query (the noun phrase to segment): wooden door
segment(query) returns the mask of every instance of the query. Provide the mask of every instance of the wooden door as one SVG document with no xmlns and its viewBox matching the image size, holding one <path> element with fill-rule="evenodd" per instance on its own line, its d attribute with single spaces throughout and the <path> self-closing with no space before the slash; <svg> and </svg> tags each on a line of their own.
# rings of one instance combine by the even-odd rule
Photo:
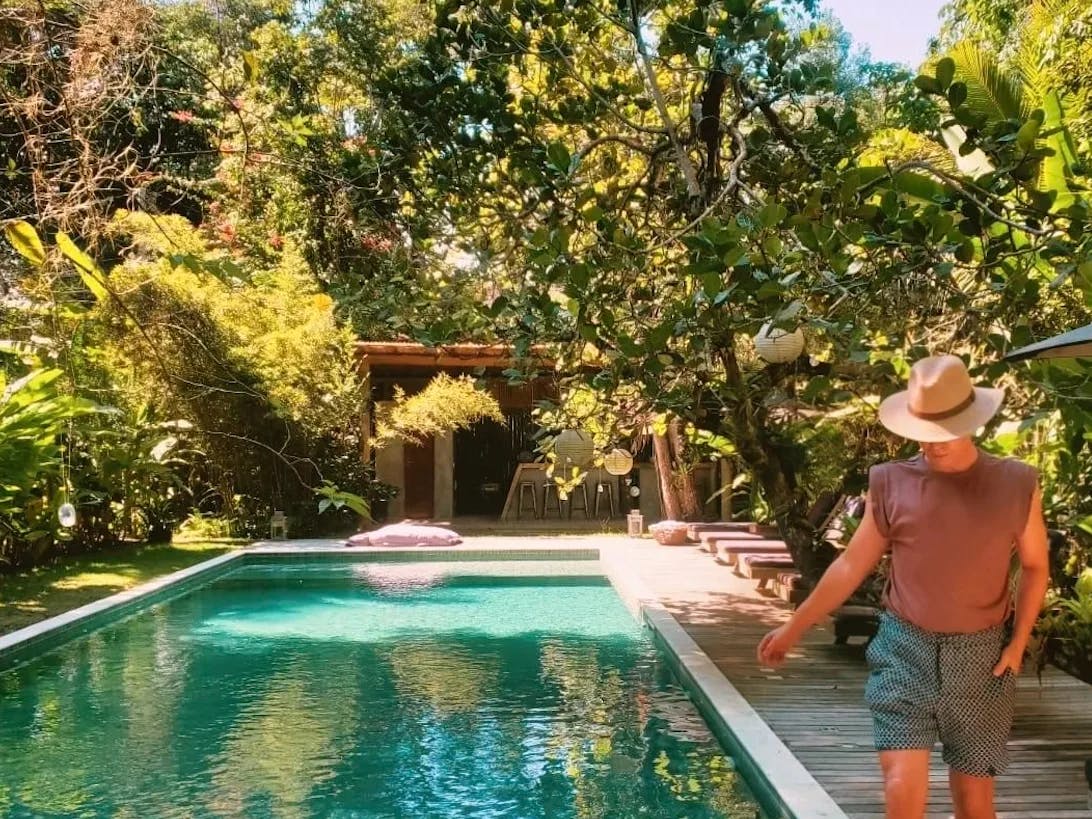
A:
<svg viewBox="0 0 1092 819">
<path fill-rule="evenodd" d="M 405 444 L 403 449 L 404 457 L 404 513 L 407 518 L 420 519 L 431 519 L 434 514 L 435 468 L 435 448 L 434 439 L 430 438 L 422 444 Z"/>
</svg>

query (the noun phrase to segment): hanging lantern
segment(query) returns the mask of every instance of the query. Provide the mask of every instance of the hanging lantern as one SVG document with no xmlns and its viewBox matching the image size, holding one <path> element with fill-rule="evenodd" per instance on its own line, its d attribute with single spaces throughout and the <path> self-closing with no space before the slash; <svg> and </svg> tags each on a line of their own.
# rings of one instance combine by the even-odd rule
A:
<svg viewBox="0 0 1092 819">
<path fill-rule="evenodd" d="M 590 435 L 582 431 L 569 429 L 562 431 L 555 440 L 554 449 L 557 459 L 557 463 L 565 469 L 586 467 L 594 459 L 594 444 Z"/>
<path fill-rule="evenodd" d="M 804 351 L 805 341 L 803 331 L 799 328 L 791 332 L 778 328 L 773 327 L 768 322 L 760 330 L 754 340 L 756 350 L 759 356 L 768 363 L 788 363 L 798 358 Z"/>
<path fill-rule="evenodd" d="M 77 515 L 75 507 L 70 503 L 66 502 L 59 507 L 58 512 L 58 520 L 62 527 L 69 528 L 75 526 L 77 519 Z"/>
<path fill-rule="evenodd" d="M 604 467 L 607 473 L 614 476 L 620 476 L 628 474 L 632 470 L 633 464 L 633 457 L 631 453 L 626 450 L 619 448 L 615 448 L 604 457 Z"/>
</svg>

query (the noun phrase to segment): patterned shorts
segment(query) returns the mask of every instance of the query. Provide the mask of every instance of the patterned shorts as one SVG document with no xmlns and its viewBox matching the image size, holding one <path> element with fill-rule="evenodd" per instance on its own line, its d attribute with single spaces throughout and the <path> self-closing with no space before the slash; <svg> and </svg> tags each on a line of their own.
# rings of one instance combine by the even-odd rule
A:
<svg viewBox="0 0 1092 819">
<path fill-rule="evenodd" d="M 1004 626 L 972 634 L 948 635 L 928 632 L 910 624 L 889 613 L 882 614 L 879 631 L 867 650 L 870 674 L 866 688 L 866 700 L 872 712 L 877 750 L 932 749 L 938 741 L 942 744 L 944 761 L 954 770 L 971 776 L 992 777 L 1002 773 L 1008 764 L 1007 743 L 1012 725 L 1015 695 L 1015 678 L 1010 673 L 999 679 L 992 674 L 1008 636 Z"/>
</svg>

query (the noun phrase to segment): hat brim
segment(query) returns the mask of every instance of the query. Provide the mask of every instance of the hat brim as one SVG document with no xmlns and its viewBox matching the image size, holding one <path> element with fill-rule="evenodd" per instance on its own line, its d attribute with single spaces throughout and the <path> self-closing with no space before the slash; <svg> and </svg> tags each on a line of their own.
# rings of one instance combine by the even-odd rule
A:
<svg viewBox="0 0 1092 819">
<path fill-rule="evenodd" d="M 919 418 L 912 414 L 909 407 L 909 391 L 901 391 L 886 398 L 879 407 L 879 419 L 881 424 L 896 435 L 913 441 L 925 443 L 939 443 L 973 435 L 998 412 L 1004 400 L 1004 389 L 975 387 L 975 401 L 963 411 L 946 419 L 934 421 Z"/>
</svg>

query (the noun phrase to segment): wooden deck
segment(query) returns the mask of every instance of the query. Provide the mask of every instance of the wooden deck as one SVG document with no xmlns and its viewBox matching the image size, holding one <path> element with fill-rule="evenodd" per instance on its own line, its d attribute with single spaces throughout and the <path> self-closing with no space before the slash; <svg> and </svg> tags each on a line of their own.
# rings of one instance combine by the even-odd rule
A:
<svg viewBox="0 0 1092 819">
<path fill-rule="evenodd" d="M 766 630 L 784 621 L 789 610 L 781 601 L 756 594 L 753 581 L 745 581 L 694 547 L 661 547 L 633 540 L 634 560 L 649 590 L 659 595 L 688 632 L 851 818 L 856 819 L 883 819 L 880 772 L 872 745 L 870 719 L 862 700 L 866 669 L 861 647 L 834 647 L 832 631 L 818 628 L 783 668 L 773 671 L 759 669 L 754 658 L 757 643 Z M 1092 758 L 1092 687 L 1054 670 L 1040 681 L 1031 673 L 1020 680 L 1017 718 L 1011 743 L 1013 763 L 1008 773 L 998 781 L 998 819 L 1089 819 L 1092 815 L 1083 769 L 1085 759 Z M 929 819 L 947 819 L 951 814 L 946 772 L 937 753 L 934 758 Z"/>
</svg>

